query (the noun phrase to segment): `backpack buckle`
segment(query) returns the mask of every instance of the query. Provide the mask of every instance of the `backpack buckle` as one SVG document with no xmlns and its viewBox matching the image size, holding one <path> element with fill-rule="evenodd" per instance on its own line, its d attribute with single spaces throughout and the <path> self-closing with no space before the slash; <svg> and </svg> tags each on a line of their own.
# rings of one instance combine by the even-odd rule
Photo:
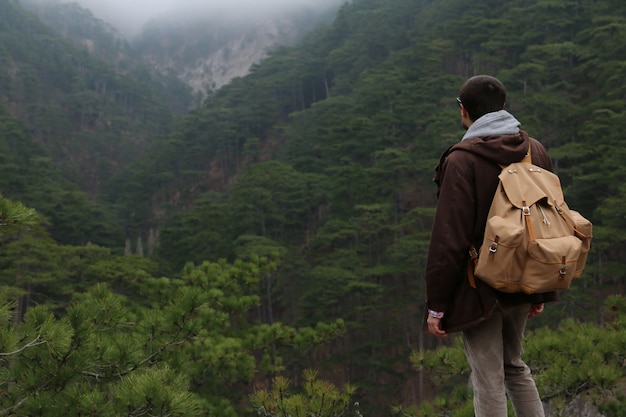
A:
<svg viewBox="0 0 626 417">
<path fill-rule="evenodd" d="M 499 235 L 496 235 L 494 239 L 491 243 L 489 249 L 489 258 L 493 258 L 498 249 L 499 245 L 499 241 L 500 239 Z"/>
<path fill-rule="evenodd" d="M 470 247 L 469 252 L 470 258 L 471 260 L 475 260 L 479 258 L 478 252 L 475 246 L 472 244 Z"/>
</svg>

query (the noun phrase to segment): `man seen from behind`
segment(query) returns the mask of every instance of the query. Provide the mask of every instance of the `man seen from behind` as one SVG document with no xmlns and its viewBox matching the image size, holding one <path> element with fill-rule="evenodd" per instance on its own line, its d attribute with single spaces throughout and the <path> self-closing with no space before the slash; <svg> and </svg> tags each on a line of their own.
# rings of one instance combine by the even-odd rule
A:
<svg viewBox="0 0 626 417">
<path fill-rule="evenodd" d="M 533 164 L 552 171 L 552 163 L 545 148 L 521 129 L 515 117 L 505 110 L 506 91 L 504 85 L 496 78 L 486 75 L 478 75 L 467 80 L 461 88 L 457 100 L 463 127 L 467 130 L 461 141 L 445 151 L 437 167 L 434 180 L 438 188 L 438 203 L 432 231 L 426 268 L 427 298 L 425 330 L 438 337 L 445 337 L 450 333 L 461 331 L 466 355 L 471 371 L 475 413 L 476 417 L 507 417 L 507 395 L 511 402 L 517 417 L 544 417 L 544 409 L 529 368 L 522 359 L 524 333 L 527 319 L 542 312 L 545 302 L 557 300 L 555 292 L 541 294 L 503 293 L 493 289 L 476 278 L 476 289 L 470 285 L 468 277 L 469 249 L 472 244 L 479 248 L 482 241 L 490 205 L 498 185 L 501 166 L 522 160 L 530 147 Z"/>
</svg>

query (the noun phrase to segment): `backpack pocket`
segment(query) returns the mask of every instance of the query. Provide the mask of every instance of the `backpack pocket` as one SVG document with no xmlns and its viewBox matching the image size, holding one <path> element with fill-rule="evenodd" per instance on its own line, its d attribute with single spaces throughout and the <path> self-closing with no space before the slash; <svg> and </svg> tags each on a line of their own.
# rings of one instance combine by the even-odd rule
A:
<svg viewBox="0 0 626 417">
<path fill-rule="evenodd" d="M 528 257 L 523 274 L 522 291 L 529 293 L 538 293 L 557 290 L 568 289 L 572 280 L 576 276 L 577 264 L 582 252 L 582 241 L 577 237 L 572 235 L 555 238 L 537 239 L 528 243 Z"/>
<path fill-rule="evenodd" d="M 480 251 L 478 261 L 475 267 L 474 274 L 483 281 L 494 288 L 502 291 L 511 292 L 519 291 L 519 284 L 521 268 L 516 257 L 517 248 L 522 244 L 525 230 L 522 226 L 506 220 L 499 216 L 493 216 L 487 220 L 484 238 Z"/>
<path fill-rule="evenodd" d="M 576 270 L 574 276 L 575 279 L 581 277 L 591 245 L 592 231 L 592 223 L 578 212 L 574 210 L 570 210 L 571 218 L 575 225 L 575 234 L 582 242 L 580 254 L 577 263 Z"/>
</svg>

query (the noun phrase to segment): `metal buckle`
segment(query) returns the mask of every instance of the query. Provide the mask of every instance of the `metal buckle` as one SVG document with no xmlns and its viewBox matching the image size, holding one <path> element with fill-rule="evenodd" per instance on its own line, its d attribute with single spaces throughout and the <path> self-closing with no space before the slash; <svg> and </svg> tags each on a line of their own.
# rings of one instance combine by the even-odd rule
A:
<svg viewBox="0 0 626 417">
<path fill-rule="evenodd" d="M 492 241 L 490 246 L 489 251 L 492 253 L 496 253 L 499 245 L 498 242 L 494 241 Z"/>
</svg>

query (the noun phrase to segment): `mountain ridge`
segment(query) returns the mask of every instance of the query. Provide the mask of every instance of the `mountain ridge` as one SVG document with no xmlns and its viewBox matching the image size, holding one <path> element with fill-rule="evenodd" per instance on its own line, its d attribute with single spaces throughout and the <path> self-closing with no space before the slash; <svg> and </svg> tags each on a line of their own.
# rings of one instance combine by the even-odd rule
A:
<svg viewBox="0 0 626 417">
<path fill-rule="evenodd" d="M 269 51 L 294 44 L 316 26 L 329 23 L 337 8 L 332 6 L 318 10 L 308 8 L 298 9 L 294 7 L 281 13 L 267 13 L 256 16 L 220 14 L 191 17 L 186 15 L 154 19 L 147 24 L 139 35 L 131 42 L 145 60 L 164 73 L 173 73 L 190 86 L 195 94 L 203 99 L 235 78 L 248 75 L 252 67 L 267 57 Z"/>
<path fill-rule="evenodd" d="M 96 17 L 92 12 L 77 3 L 51 2 L 47 0 L 22 0 L 29 9 L 35 12 L 44 23 L 84 47 L 91 53 L 120 68 L 120 61 L 124 61 L 132 54 L 166 77 L 174 76 L 190 87 L 195 97 L 192 107 L 199 106 L 206 97 L 235 78 L 249 74 L 251 67 L 265 59 L 270 51 L 280 47 L 294 44 L 313 28 L 330 22 L 340 4 L 340 0 L 330 0 L 317 7 L 293 5 L 282 11 L 267 10 L 258 14 L 251 10 L 243 10 L 236 13 L 224 11 L 212 12 L 208 10 L 195 14 L 189 11 L 184 11 L 150 19 L 136 35 L 128 39 L 112 24 Z"/>
<path fill-rule="evenodd" d="M 159 51 L 167 50 L 170 37 L 165 35 L 158 41 L 156 45 L 148 46 L 150 42 L 142 43 L 138 47 L 146 61 L 151 63 L 154 67 L 165 73 L 174 73 L 191 87 L 194 93 L 205 97 L 211 92 L 220 88 L 235 78 L 247 75 L 253 65 L 258 63 L 267 56 L 268 49 L 291 44 L 301 35 L 291 22 L 278 22 L 269 20 L 235 34 L 215 48 L 207 48 L 197 55 L 189 58 L 184 57 L 188 50 L 195 49 L 202 40 L 189 40 L 180 45 L 179 50 L 170 55 L 163 56 L 158 52 L 152 52 L 153 48 Z"/>
</svg>

